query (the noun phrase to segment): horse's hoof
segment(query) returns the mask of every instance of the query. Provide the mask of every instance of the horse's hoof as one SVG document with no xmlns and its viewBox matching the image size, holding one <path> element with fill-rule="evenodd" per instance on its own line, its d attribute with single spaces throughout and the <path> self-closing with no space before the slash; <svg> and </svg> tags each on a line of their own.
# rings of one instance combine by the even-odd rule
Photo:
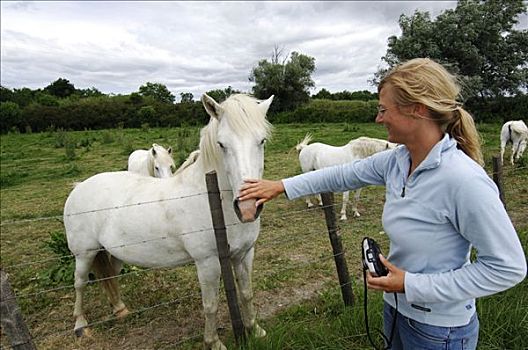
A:
<svg viewBox="0 0 528 350">
<path fill-rule="evenodd" d="M 340 221 L 346 221 L 347 219 L 347 217 L 345 216 L 341 216 L 340 219 Z"/>
<path fill-rule="evenodd" d="M 262 338 L 266 336 L 267 332 L 262 328 L 258 325 L 255 325 L 254 330 L 254 334 L 256 338 Z"/>
<path fill-rule="evenodd" d="M 74 332 L 76 337 L 78 338 L 82 337 L 84 332 L 84 328 L 79 328 L 81 329 L 75 329 Z"/>
<path fill-rule="evenodd" d="M 74 332 L 77 338 L 88 337 L 92 337 L 92 331 L 87 327 L 84 327 L 76 329 L 75 328 Z"/>
</svg>

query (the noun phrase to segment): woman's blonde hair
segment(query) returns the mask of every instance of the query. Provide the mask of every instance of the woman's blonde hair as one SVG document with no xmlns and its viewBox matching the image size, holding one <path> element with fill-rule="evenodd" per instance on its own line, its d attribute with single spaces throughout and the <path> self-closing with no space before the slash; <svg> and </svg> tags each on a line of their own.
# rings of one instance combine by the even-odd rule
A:
<svg viewBox="0 0 528 350">
<path fill-rule="evenodd" d="M 484 163 L 480 145 L 480 137 L 478 133 L 472 116 L 463 108 L 461 103 L 456 100 L 460 93 L 460 87 L 455 76 L 448 72 L 442 65 L 428 58 L 416 58 L 397 65 L 382 79 L 378 87 L 379 93 L 385 84 L 390 84 L 394 89 L 394 100 L 398 106 L 408 106 L 419 102 L 428 108 L 431 119 L 437 123 L 441 128 L 457 141 L 459 148 L 472 159 L 481 165 Z"/>
</svg>

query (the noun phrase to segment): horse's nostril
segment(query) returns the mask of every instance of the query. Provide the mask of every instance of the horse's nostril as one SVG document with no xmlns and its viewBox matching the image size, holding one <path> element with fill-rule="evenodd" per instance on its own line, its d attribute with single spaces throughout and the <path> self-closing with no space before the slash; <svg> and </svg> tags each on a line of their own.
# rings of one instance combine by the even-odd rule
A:
<svg viewBox="0 0 528 350">
<path fill-rule="evenodd" d="M 257 213 L 258 208 L 255 206 L 256 200 L 252 199 L 243 201 L 238 200 L 238 197 L 233 203 L 235 211 L 238 217 L 241 222 L 250 222 L 255 221 L 258 216 Z"/>
</svg>

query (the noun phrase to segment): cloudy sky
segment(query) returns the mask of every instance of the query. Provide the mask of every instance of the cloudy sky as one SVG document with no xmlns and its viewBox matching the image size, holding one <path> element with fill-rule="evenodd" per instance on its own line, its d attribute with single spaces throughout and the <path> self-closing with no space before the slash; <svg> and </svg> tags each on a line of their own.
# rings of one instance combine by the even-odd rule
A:
<svg viewBox="0 0 528 350">
<path fill-rule="evenodd" d="M 10 88 L 43 88 L 60 77 L 67 79 L 78 88 L 95 87 L 104 93 L 127 94 L 136 91 L 147 82 L 163 83 L 178 99 L 181 92 L 192 92 L 196 100 L 204 92 L 213 89 L 223 89 L 229 86 L 242 91 L 251 91 L 252 84 L 248 79 L 251 70 L 261 59 L 270 58 L 275 45 L 282 48 L 285 54 L 296 51 L 316 58 L 316 70 L 313 76 L 316 86 L 312 94 L 324 87 L 331 92 L 365 90 L 376 91 L 367 82 L 382 63 L 381 58 L 386 52 L 388 36 L 400 34 L 398 19 L 401 13 L 411 15 L 415 10 L 428 11 L 433 17 L 457 4 L 452 1 L 397 1 L 319 2 L 315 1 L 220 2 L 76 1 L 45 1 L 29 2 L 1 1 L 1 85 Z"/>
</svg>

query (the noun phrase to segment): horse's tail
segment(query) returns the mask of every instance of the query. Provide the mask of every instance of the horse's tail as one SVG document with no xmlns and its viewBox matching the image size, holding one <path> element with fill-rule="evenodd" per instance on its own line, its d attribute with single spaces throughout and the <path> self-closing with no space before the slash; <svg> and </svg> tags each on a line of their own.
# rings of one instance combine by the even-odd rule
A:
<svg viewBox="0 0 528 350">
<path fill-rule="evenodd" d="M 312 140 L 312 135 L 309 133 L 307 133 L 303 140 L 296 145 L 295 148 L 298 152 L 299 152 L 309 144 Z"/>
<path fill-rule="evenodd" d="M 94 260 L 92 267 L 104 290 L 112 305 L 117 305 L 120 300 L 119 286 L 115 277 L 115 270 L 110 261 L 108 252 L 104 250 L 100 250 L 97 254 Z"/>
</svg>

